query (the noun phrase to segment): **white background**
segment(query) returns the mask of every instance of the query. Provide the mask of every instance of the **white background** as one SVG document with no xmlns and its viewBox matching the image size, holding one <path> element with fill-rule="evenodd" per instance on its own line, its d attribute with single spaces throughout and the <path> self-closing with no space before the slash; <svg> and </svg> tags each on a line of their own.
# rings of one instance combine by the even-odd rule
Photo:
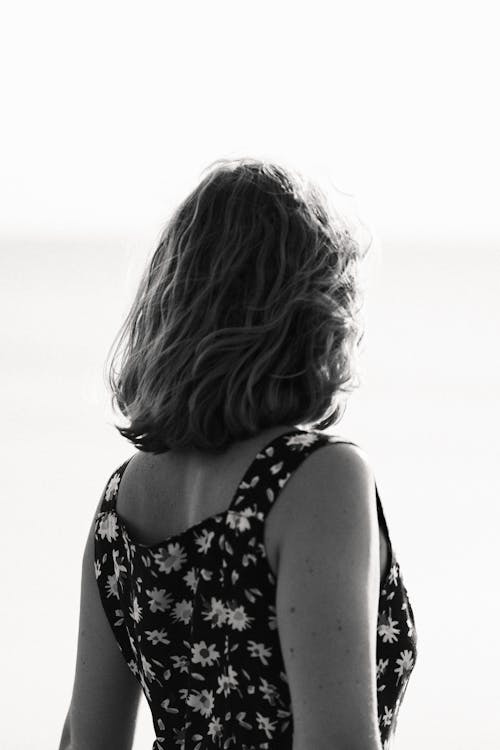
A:
<svg viewBox="0 0 500 750">
<path fill-rule="evenodd" d="M 0 547 L 2 579 L 2 745 L 8 749 L 57 748 L 72 689 L 77 635 L 81 556 L 96 505 L 109 474 L 136 449 L 116 432 L 102 375 L 104 359 L 127 310 L 144 264 L 171 210 L 196 184 L 204 167 L 218 157 L 252 156 L 275 159 L 335 185 L 343 208 L 367 224 L 375 238 L 367 297 L 362 383 L 340 425 L 330 429 L 360 442 L 372 459 L 393 542 L 414 609 L 419 638 L 419 655 L 400 714 L 395 750 L 492 750 L 500 747 L 498 625 L 500 619 L 498 569 L 499 272 L 500 266 L 499 188 L 498 32 L 493 3 L 182 2 L 18 2 L 5 11 L 0 26 L 0 64 L 2 80 L 0 223 L 1 384 L 3 533 Z M 154 736 L 146 703 L 141 704 L 135 749 L 151 748 Z"/>
</svg>

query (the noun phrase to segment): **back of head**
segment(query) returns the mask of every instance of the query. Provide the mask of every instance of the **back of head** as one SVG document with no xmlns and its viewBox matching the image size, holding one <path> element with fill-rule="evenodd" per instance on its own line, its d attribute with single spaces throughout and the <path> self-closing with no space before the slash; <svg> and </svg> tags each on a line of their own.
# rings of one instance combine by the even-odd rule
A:
<svg viewBox="0 0 500 750">
<path fill-rule="evenodd" d="M 199 184 L 175 210 L 144 273 L 131 308 L 113 344 L 108 378 L 114 401 L 130 424 L 116 429 L 140 450 L 159 453 L 172 449 L 221 453 L 234 441 L 247 438 L 278 424 L 308 425 L 321 430 L 338 421 L 343 412 L 345 395 L 356 386 L 355 355 L 361 336 L 358 267 L 363 253 L 345 224 L 331 215 L 326 197 L 319 188 L 294 171 L 267 161 L 246 158 L 214 161 Z"/>
</svg>

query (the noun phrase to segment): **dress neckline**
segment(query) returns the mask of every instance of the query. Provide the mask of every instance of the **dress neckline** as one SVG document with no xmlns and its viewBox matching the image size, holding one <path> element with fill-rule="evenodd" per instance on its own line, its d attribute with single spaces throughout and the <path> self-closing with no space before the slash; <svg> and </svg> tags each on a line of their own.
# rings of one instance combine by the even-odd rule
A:
<svg viewBox="0 0 500 750">
<path fill-rule="evenodd" d="M 224 510 L 206 517 L 182 531 L 150 544 L 138 542 L 133 538 L 128 530 L 126 522 L 120 516 L 116 507 L 121 480 L 128 465 L 136 453 L 131 456 L 120 466 L 116 472 L 119 476 L 119 483 L 111 504 L 105 511 L 113 514 L 120 534 L 126 539 L 129 545 L 146 552 L 158 549 L 179 541 L 206 526 L 210 527 L 219 524 L 224 519 L 235 513 L 234 506 L 240 494 L 241 485 L 251 479 L 257 457 L 279 444 L 286 438 L 300 434 L 319 434 L 316 432 L 296 428 L 277 435 L 261 448 L 257 452 L 247 467 L 232 496 L 229 506 Z"/>
<path fill-rule="evenodd" d="M 317 431 L 296 428 L 280 434 L 259 449 L 245 471 L 232 496 L 229 506 L 223 511 L 213 514 L 190 526 L 181 532 L 169 536 L 156 542 L 148 544 L 139 542 L 133 539 L 128 530 L 125 522 L 117 512 L 116 506 L 120 483 L 124 473 L 134 454 L 121 464 L 113 476 L 118 475 L 118 485 L 109 505 L 104 512 L 113 514 L 117 528 L 122 538 L 131 546 L 147 554 L 179 541 L 199 530 L 206 527 L 210 528 L 219 524 L 233 513 L 238 513 L 233 508 L 240 494 L 241 485 L 250 480 L 257 457 L 291 436 L 303 434 L 321 436 L 327 439 L 335 436 L 329 436 Z M 387 584 L 393 570 L 399 575 L 399 565 L 396 558 L 379 495 L 376 483 L 375 489 L 377 513 L 386 537 L 388 548 L 387 570 L 381 578 L 380 587 L 380 593 Z"/>
</svg>

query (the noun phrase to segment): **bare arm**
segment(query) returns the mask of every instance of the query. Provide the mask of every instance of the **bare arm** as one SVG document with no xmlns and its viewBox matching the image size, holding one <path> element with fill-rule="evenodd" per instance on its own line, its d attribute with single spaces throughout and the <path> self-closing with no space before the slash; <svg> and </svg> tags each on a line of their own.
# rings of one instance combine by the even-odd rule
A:
<svg viewBox="0 0 500 750">
<path fill-rule="evenodd" d="M 90 527 L 82 561 L 81 592 L 76 667 L 71 702 L 65 720 L 58 750 L 128 750 L 132 748 L 139 702 L 141 694 L 141 686 L 134 677 L 120 651 L 102 606 L 94 570 L 94 525 L 98 508 Z"/>
<path fill-rule="evenodd" d="M 376 634 L 380 572 L 378 527 L 374 479 L 362 451 L 350 445 L 338 444 L 319 449 L 304 462 L 295 475 L 297 481 L 280 539 L 277 578 L 277 619 L 283 656 L 289 681 L 294 721 L 294 750 L 382 750 L 377 718 L 376 665 Z"/>
</svg>

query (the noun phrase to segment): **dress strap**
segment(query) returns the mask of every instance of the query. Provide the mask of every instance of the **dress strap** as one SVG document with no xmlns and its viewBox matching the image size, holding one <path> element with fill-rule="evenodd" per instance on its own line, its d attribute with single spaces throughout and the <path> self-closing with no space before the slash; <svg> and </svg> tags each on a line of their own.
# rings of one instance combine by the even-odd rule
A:
<svg viewBox="0 0 500 750">
<path fill-rule="evenodd" d="M 309 455 L 317 449 L 330 443 L 340 442 L 356 444 L 337 436 L 332 436 L 316 431 L 308 431 L 297 428 L 275 438 L 258 453 L 248 468 L 233 497 L 229 510 L 237 514 L 245 507 L 253 505 L 255 515 L 263 521 L 279 494 L 294 472 L 305 459 Z"/>
<path fill-rule="evenodd" d="M 108 480 L 103 493 L 103 497 L 100 508 L 101 513 L 116 509 L 116 503 L 119 485 L 124 472 L 128 464 L 135 454 L 133 454 L 115 470 Z"/>
<path fill-rule="evenodd" d="M 251 515 L 263 522 L 280 493 L 292 475 L 306 458 L 316 450 L 326 445 L 338 443 L 349 444 L 359 448 L 358 444 L 341 436 L 329 435 L 316 431 L 306 431 L 298 428 L 277 437 L 257 453 L 255 458 L 248 468 L 234 495 L 229 509 L 235 517 L 241 515 L 241 524 L 243 531 L 247 526 L 247 516 Z M 378 518 L 386 535 L 392 560 L 393 550 L 376 483 L 375 488 Z"/>
<path fill-rule="evenodd" d="M 388 528 L 379 494 L 377 485 L 375 484 L 376 499 L 377 507 L 377 513 L 379 522 L 385 535 L 388 547 L 388 554 L 391 566 L 395 561 L 395 552 L 392 543 Z"/>
</svg>

